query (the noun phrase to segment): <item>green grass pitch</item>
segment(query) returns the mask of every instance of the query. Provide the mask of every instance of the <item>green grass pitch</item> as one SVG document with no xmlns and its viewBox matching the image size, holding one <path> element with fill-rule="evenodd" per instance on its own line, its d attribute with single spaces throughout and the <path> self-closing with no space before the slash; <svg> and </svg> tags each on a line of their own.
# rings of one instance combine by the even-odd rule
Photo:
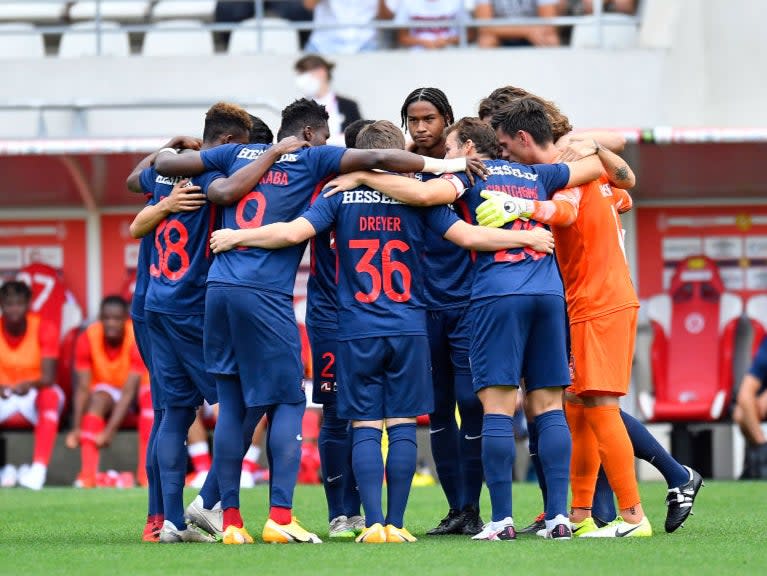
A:
<svg viewBox="0 0 767 576">
<path fill-rule="evenodd" d="M 423 532 L 434 525 L 446 510 L 440 487 L 414 488 L 406 518 L 407 526 L 420 539 L 416 544 L 366 545 L 333 542 L 315 546 L 269 545 L 232 546 L 195 544 L 162 545 L 141 543 L 140 536 L 145 516 L 146 495 L 144 491 L 49 489 L 36 493 L 13 488 L 0 491 L 0 574 L 25 576 L 62 574 L 81 575 L 235 575 L 388 575 L 546 575 L 693 575 L 748 574 L 754 576 L 767 573 L 767 483 L 708 482 L 701 491 L 694 512 L 685 527 L 670 536 L 663 531 L 665 486 L 657 483 L 642 484 L 642 497 L 656 534 L 650 539 L 548 541 L 523 537 L 514 542 L 473 542 L 464 537 L 426 537 Z M 325 538 L 327 534 L 326 511 L 321 487 L 301 487 L 296 491 L 295 512 L 305 526 Z M 254 537 L 258 537 L 267 510 L 267 490 L 263 487 L 243 491 L 243 516 Z M 520 528 L 535 516 L 541 504 L 536 485 L 518 483 L 514 488 L 515 521 Z M 483 492 L 483 506 L 486 521 L 489 504 Z M 187 503 L 194 494 L 187 491 Z"/>
</svg>

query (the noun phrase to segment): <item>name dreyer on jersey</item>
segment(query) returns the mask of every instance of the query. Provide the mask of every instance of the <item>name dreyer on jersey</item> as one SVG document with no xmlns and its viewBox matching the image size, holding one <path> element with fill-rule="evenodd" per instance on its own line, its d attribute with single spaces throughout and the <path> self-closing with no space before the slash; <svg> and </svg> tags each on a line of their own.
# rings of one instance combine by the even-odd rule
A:
<svg viewBox="0 0 767 576">
<path fill-rule="evenodd" d="M 256 149 L 244 148 L 238 153 L 237 158 L 242 159 L 254 160 L 261 156 L 267 149 Z M 283 154 L 275 163 L 276 164 L 282 162 L 295 162 L 298 160 L 298 156 L 293 153 Z"/>
<path fill-rule="evenodd" d="M 351 190 L 342 192 L 342 204 L 354 204 L 358 203 L 369 204 L 377 203 L 384 204 L 402 204 L 401 202 L 378 191 L 374 190 Z"/>
</svg>

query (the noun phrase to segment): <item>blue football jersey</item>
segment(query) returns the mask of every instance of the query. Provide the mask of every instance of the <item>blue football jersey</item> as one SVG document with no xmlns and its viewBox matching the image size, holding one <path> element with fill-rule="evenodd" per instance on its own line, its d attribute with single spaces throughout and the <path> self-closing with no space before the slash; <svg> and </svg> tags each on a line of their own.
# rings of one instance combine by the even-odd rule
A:
<svg viewBox="0 0 767 576">
<path fill-rule="evenodd" d="M 222 227 L 231 229 L 252 228 L 276 222 L 289 221 L 298 217 L 306 210 L 314 193 L 320 189 L 326 179 L 337 174 L 345 148 L 320 146 L 302 149 L 294 153 L 283 155 L 264 176 L 255 188 L 234 205 L 222 208 Z M 209 282 L 253 287 L 292 295 L 297 270 L 306 245 L 303 244 L 278 250 L 269 250 L 257 248 L 243 248 L 219 254 L 214 260 L 208 278 Z M 260 156 L 268 146 L 255 144 L 244 145 L 228 144 L 200 152 L 203 162 L 208 170 L 217 170 L 228 176 Z"/>
<path fill-rule="evenodd" d="M 205 313 L 205 286 L 212 255 L 209 244 L 209 238 L 214 226 L 216 206 L 207 203 L 197 211 L 170 214 L 155 228 L 149 268 L 149 283 L 146 296 L 146 309 L 159 313 L 182 315 L 197 315 Z M 155 183 L 153 201 L 157 203 L 170 194 L 174 185 L 184 178 L 160 176 L 152 167 L 144 171 L 153 173 Z M 204 191 L 209 181 L 221 176 L 213 171 L 191 179 L 191 184 L 200 186 Z"/>
<path fill-rule="evenodd" d="M 144 313 L 146 293 L 149 281 L 149 263 L 151 259 L 151 254 L 153 242 L 153 238 L 152 234 L 148 234 L 140 240 L 133 294 L 131 301 L 130 317 L 140 320 L 144 320 Z M 154 182 L 149 174 L 144 178 L 144 171 L 141 172 L 140 178 L 141 185 L 147 196 L 147 205 L 153 204 L 153 192 Z"/>
<path fill-rule="evenodd" d="M 528 247 L 494 252 L 477 252 L 475 264 L 475 274 L 472 290 L 472 300 L 490 297 L 517 294 L 552 294 L 564 297 L 563 286 L 554 255 L 536 252 Z M 464 205 L 472 223 L 476 224 L 475 210 L 484 200 L 479 194 L 484 190 L 501 192 L 514 196 L 534 200 L 548 200 L 555 191 L 566 187 L 569 177 L 569 168 L 564 164 L 546 164 L 526 165 L 499 160 L 490 160 L 485 162 L 490 172 L 486 181 L 479 180 L 471 187 L 465 174 L 447 175 L 446 178 L 459 179 L 466 189 L 456 202 L 457 206 Z M 532 220 L 520 220 L 504 225 L 506 229 L 522 230 L 544 225 Z"/>
<path fill-rule="evenodd" d="M 306 325 L 312 327 L 335 331 L 337 327 L 338 308 L 337 303 L 337 257 L 335 249 L 335 231 L 330 228 L 318 233 L 310 242 L 310 272 L 307 284 L 307 298 Z M 313 199 L 313 203 L 319 196 L 319 189 Z"/>
<path fill-rule="evenodd" d="M 304 215 L 318 233 L 335 226 L 335 243 L 338 259 L 338 340 L 347 340 L 386 335 L 426 335 L 426 325 L 424 287 L 422 261 L 425 232 L 427 227 L 440 236 L 459 219 L 445 206 L 426 209 L 406 205 L 368 187 L 361 188 L 336 194 L 330 198 L 320 197 Z"/>
<path fill-rule="evenodd" d="M 425 246 L 423 262 L 424 272 L 426 307 L 431 310 L 437 310 L 453 308 L 467 305 L 470 299 L 473 277 L 473 265 L 471 252 L 464 249 L 449 241 L 427 228 L 425 235 Z M 427 181 L 438 176 L 428 173 L 418 173 L 415 178 L 422 181 Z M 459 204 L 448 208 L 466 210 L 466 204 Z M 460 214 L 461 220 L 471 221 L 469 214 Z"/>
<path fill-rule="evenodd" d="M 767 336 L 762 339 L 762 340 L 756 353 L 753 358 L 751 366 L 748 373 L 758 379 L 761 383 L 759 394 L 760 394 L 767 389 Z"/>
</svg>

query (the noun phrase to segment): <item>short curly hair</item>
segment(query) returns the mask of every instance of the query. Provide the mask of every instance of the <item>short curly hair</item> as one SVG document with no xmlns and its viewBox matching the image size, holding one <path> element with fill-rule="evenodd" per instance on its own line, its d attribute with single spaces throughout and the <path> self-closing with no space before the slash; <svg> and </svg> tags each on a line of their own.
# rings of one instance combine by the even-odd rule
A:
<svg viewBox="0 0 767 576">
<path fill-rule="evenodd" d="M 224 102 L 218 102 L 212 106 L 207 112 L 205 116 L 205 123 L 203 135 L 204 142 L 212 142 L 225 134 L 234 134 L 248 136 L 253 124 L 250 115 L 241 107 L 235 104 Z"/>
</svg>

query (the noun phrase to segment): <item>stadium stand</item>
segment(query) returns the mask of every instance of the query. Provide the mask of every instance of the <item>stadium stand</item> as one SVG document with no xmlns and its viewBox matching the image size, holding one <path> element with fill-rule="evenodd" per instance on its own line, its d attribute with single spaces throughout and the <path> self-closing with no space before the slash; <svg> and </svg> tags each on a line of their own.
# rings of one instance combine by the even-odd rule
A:
<svg viewBox="0 0 767 576">
<path fill-rule="evenodd" d="M 613 14 L 606 17 L 600 28 L 590 23 L 582 23 L 574 25 L 569 46 L 576 48 L 596 48 L 601 46 L 607 49 L 623 49 L 636 48 L 639 37 L 638 27 L 631 25 L 633 18 L 623 15 Z"/>
<path fill-rule="evenodd" d="M 7 2 L 0 5 L 0 20 L 5 21 L 31 21 L 39 23 L 52 23 L 60 21 L 66 13 L 66 9 L 68 4 L 68 0 L 56 0 L 47 2 L 31 2 L 27 1 L 11 2 Z"/>
<path fill-rule="evenodd" d="M 250 19 L 242 21 L 239 27 L 232 31 L 229 42 L 228 53 L 233 55 L 254 54 L 262 51 L 278 54 L 297 54 L 300 50 L 298 34 L 290 28 L 280 28 L 275 25 L 288 24 L 288 21 L 278 18 L 265 18 L 261 21 L 263 25 L 261 45 L 263 49 L 259 50 L 259 32 L 256 28 L 258 19 Z"/>
<path fill-rule="evenodd" d="M 92 0 L 81 0 L 74 3 L 70 8 L 68 14 L 69 18 L 74 21 L 87 20 L 91 20 L 95 19 L 98 13 L 106 21 L 133 22 L 141 21 L 147 18 L 151 4 L 150 0 L 128 0 L 117 2 L 101 2 L 101 6 L 97 10 L 97 2 Z"/>
<path fill-rule="evenodd" d="M 0 59 L 12 59 L 19 58 L 19 55 L 23 54 L 25 58 L 41 58 L 45 56 L 45 47 L 42 35 L 37 32 L 32 24 L 24 23 L 8 23 L 6 24 L 0 24 Z"/>
<path fill-rule="evenodd" d="M 176 19 L 197 19 L 207 21 L 212 21 L 216 4 L 215 0 L 161 0 L 152 7 L 151 16 L 153 20 Z"/>
<path fill-rule="evenodd" d="M 100 25 L 104 32 L 101 38 L 101 45 L 98 47 L 98 38 L 95 33 L 96 23 L 91 21 L 72 24 L 62 36 L 58 54 L 59 58 L 78 58 L 84 56 L 93 56 L 100 55 L 104 56 L 121 57 L 130 55 L 130 45 L 128 34 L 120 29 L 119 25 L 114 22 L 102 21 Z"/>
<path fill-rule="evenodd" d="M 143 56 L 198 55 L 211 54 L 215 51 L 212 36 L 199 21 L 191 20 L 166 20 L 168 21 L 157 22 L 152 29 L 146 33 L 143 48 Z"/>
</svg>

